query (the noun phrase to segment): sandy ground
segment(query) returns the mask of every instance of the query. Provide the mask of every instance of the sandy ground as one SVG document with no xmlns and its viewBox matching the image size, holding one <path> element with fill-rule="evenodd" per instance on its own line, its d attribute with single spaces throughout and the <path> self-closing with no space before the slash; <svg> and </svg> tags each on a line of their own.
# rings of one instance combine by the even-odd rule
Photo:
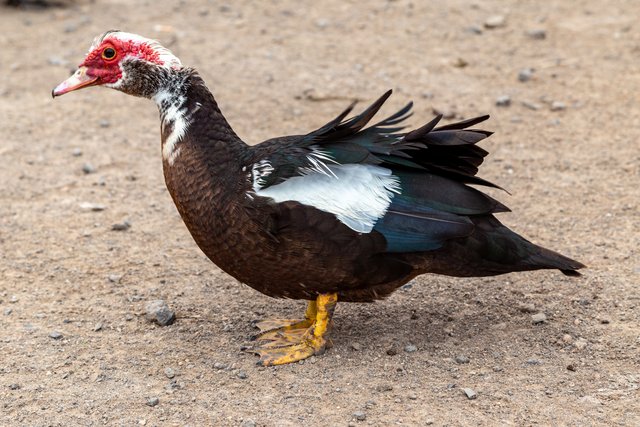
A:
<svg viewBox="0 0 640 427">
<path fill-rule="evenodd" d="M 227 425 L 231 426 L 464 425 L 640 425 L 640 207 L 640 61 L 640 10 L 636 0 L 603 2 L 595 0 L 553 1 L 330 1 L 302 3 L 292 1 L 184 2 L 98 1 L 41 11 L 0 8 L 0 415 L 0 425 Z M 103 89 L 89 89 L 51 101 L 50 91 L 80 61 L 94 36 L 112 27 L 161 39 L 187 64 L 198 67 L 236 131 L 248 142 L 310 130 L 336 115 L 352 98 L 370 102 L 390 87 L 396 91 L 383 112 L 392 112 L 412 98 L 416 103 L 412 126 L 431 120 L 435 109 L 457 118 L 492 113 L 486 127 L 497 133 L 481 145 L 491 152 L 481 175 L 506 187 L 513 195 L 491 192 L 515 211 L 499 218 L 528 237 L 590 265 L 581 279 L 570 279 L 556 272 L 538 272 L 480 279 L 456 279 L 424 275 L 383 303 L 337 306 L 333 350 L 304 363 L 276 368 L 256 368 L 256 357 L 238 350 L 253 331 L 249 322 L 255 318 L 297 316 L 303 309 L 303 302 L 270 300 L 222 273 L 195 247 L 162 182 L 158 113 L 151 102 Z M 144 319 L 145 303 L 162 298 L 177 312 L 178 320 L 170 327 L 157 327 Z M 488 30 L 483 24 L 494 15 L 503 15 L 504 25 Z M 532 67 L 531 80 L 520 82 L 519 71 Z M 101 212 L 82 209 L 86 202 L 105 206 Z M 127 220 L 131 228 L 114 232 L 111 226 Z M 544 40 L 527 35 L 529 30 L 545 30 Z M 510 96 L 511 106 L 495 106 L 501 96 Z M 546 323 L 533 324 L 536 313 L 545 313 Z M 468 400 L 465 387 L 478 394 Z"/>
</svg>

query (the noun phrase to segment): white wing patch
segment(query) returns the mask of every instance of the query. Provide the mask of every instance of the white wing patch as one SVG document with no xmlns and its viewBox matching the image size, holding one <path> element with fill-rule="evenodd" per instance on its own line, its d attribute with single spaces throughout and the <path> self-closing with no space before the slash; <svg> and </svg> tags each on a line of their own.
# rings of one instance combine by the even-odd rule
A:
<svg viewBox="0 0 640 427">
<path fill-rule="evenodd" d="M 355 231 L 362 233 L 370 233 L 378 219 L 384 216 L 395 194 L 400 194 L 400 186 L 399 179 L 391 173 L 389 169 L 373 165 L 350 164 L 346 165 L 333 164 L 329 165 L 323 164 L 321 170 L 310 169 L 306 175 L 293 177 L 288 179 L 282 183 L 262 189 L 258 187 L 256 191 L 257 196 L 270 197 L 276 202 L 295 201 L 334 214 L 340 221 Z"/>
</svg>

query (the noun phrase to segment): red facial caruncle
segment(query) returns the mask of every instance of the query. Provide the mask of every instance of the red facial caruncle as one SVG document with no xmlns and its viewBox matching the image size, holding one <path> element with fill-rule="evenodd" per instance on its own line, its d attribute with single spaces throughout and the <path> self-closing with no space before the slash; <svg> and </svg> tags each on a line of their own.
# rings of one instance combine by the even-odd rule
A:
<svg viewBox="0 0 640 427">
<path fill-rule="evenodd" d="M 181 67 L 180 61 L 166 49 L 153 40 L 144 38 L 134 34 L 117 31 L 109 31 L 96 42 L 74 74 L 56 87 L 52 92 L 53 97 L 90 86 L 103 85 L 119 89 L 125 78 L 123 67 L 123 61 L 134 58 L 164 67 L 169 67 L 176 69 Z"/>
<path fill-rule="evenodd" d="M 122 70 L 119 63 L 125 58 L 130 57 L 136 57 L 159 65 L 163 65 L 157 52 L 146 43 L 132 40 L 123 40 L 113 37 L 105 40 L 97 47 L 91 51 L 80 65 L 80 67 L 87 67 L 87 75 L 94 77 L 98 77 L 101 83 L 116 83 L 122 76 Z"/>
</svg>

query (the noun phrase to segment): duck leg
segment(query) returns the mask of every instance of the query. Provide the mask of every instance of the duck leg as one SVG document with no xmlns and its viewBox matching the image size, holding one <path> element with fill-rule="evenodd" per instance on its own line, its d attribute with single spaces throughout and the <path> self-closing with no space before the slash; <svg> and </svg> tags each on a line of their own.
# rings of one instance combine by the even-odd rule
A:
<svg viewBox="0 0 640 427">
<path fill-rule="evenodd" d="M 270 366 L 291 363 L 308 358 L 313 355 L 323 354 L 326 348 L 331 344 L 327 336 L 331 326 L 331 320 L 337 301 L 337 294 L 320 294 L 315 301 L 310 301 L 303 320 L 279 320 L 258 322 L 256 326 L 262 331 L 255 336 L 255 345 L 245 349 L 260 356 L 258 363 L 263 366 Z"/>
</svg>

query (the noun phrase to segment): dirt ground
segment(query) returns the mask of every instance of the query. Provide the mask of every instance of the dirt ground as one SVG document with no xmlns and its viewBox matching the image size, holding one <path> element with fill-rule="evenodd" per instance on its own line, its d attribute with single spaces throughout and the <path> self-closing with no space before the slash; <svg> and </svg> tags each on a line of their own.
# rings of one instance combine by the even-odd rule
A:
<svg viewBox="0 0 640 427">
<path fill-rule="evenodd" d="M 503 1 L 251 1 L 137 1 L 73 1 L 67 9 L 23 10 L 0 6 L 0 299 L 0 425 L 227 425 L 231 426 L 540 425 L 640 425 L 640 102 L 640 9 L 636 0 L 603 2 L 597 0 Z M 113 27 L 160 39 L 185 63 L 199 69 L 237 133 L 249 142 L 310 130 L 336 116 L 353 98 L 370 102 L 390 87 L 396 91 L 383 111 L 388 114 L 414 99 L 413 127 L 427 122 L 437 110 L 457 118 L 491 113 L 486 128 L 497 133 L 481 144 L 491 152 L 480 175 L 506 187 L 513 195 L 490 191 L 514 211 L 499 218 L 532 240 L 576 258 L 590 266 L 578 280 L 550 270 L 471 280 L 424 275 L 382 303 L 337 305 L 333 350 L 292 367 L 258 368 L 254 356 L 240 352 L 257 317 L 298 317 L 305 303 L 267 298 L 222 273 L 195 247 L 162 182 L 158 113 L 151 102 L 95 87 L 52 100 L 50 92 L 82 58 L 95 35 Z M 146 303 L 163 298 L 177 314 L 177 321 L 169 327 L 154 326 L 143 317 Z M 132 226 L 123 232 L 111 229 L 126 220 Z M 511 105 L 498 107 L 496 100 L 507 95 Z M 531 316 L 546 314 L 546 321 L 535 325 Z M 477 393 L 474 400 L 464 395 L 467 387 Z M 102 205 L 102 211 L 87 209 L 88 204 Z"/>
</svg>

